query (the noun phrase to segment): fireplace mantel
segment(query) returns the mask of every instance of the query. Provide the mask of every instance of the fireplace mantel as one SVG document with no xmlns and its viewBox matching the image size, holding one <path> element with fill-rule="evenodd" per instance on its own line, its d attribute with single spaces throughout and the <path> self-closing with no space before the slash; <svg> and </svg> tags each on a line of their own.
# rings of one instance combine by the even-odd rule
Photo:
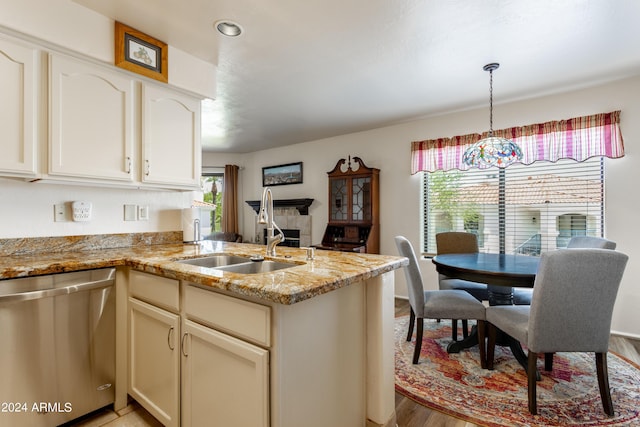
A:
<svg viewBox="0 0 640 427">
<path fill-rule="evenodd" d="M 308 209 L 314 200 L 310 198 L 300 198 L 298 199 L 282 199 L 273 201 L 274 208 L 295 208 L 299 211 L 300 215 L 308 215 Z M 246 201 L 254 210 L 258 214 L 259 212 L 261 201 L 257 200 L 252 201 Z"/>
</svg>

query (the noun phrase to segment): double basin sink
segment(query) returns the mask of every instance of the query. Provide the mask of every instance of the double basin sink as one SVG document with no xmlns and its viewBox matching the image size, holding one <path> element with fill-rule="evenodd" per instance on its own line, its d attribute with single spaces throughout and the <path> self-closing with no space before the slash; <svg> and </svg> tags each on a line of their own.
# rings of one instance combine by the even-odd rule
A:
<svg viewBox="0 0 640 427">
<path fill-rule="evenodd" d="M 207 268 L 211 268 L 216 270 L 232 272 L 242 274 L 254 274 L 271 272 L 297 266 L 300 264 L 266 260 L 261 257 L 247 257 L 224 254 L 218 254 L 205 257 L 178 261 L 176 262 Z"/>
</svg>

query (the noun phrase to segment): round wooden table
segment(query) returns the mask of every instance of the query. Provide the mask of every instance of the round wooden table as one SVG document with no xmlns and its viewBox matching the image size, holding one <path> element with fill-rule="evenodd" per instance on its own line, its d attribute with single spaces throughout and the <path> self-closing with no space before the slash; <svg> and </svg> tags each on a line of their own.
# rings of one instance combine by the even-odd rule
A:
<svg viewBox="0 0 640 427">
<path fill-rule="evenodd" d="M 464 254 L 444 254 L 435 256 L 432 260 L 438 272 L 453 278 L 457 278 L 499 286 L 516 287 L 533 287 L 539 263 L 539 257 L 511 254 L 478 253 Z"/>
<path fill-rule="evenodd" d="M 520 287 L 533 288 L 539 263 L 539 257 L 511 254 L 479 253 L 465 254 L 444 254 L 435 256 L 432 260 L 436 267 L 437 272 L 449 277 L 487 284 L 489 293 L 489 305 L 508 305 L 513 304 L 513 287 Z M 448 353 L 456 353 L 464 349 L 478 344 L 477 330 L 473 329 L 471 334 L 463 340 L 450 343 L 447 348 Z M 527 358 L 518 342 L 506 334 L 502 344 L 508 345 L 518 361 L 527 370 Z"/>
</svg>

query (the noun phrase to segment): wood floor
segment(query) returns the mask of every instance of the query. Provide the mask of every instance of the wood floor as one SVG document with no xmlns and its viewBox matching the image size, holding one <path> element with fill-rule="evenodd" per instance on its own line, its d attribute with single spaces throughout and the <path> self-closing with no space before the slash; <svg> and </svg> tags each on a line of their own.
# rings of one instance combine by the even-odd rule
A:
<svg viewBox="0 0 640 427">
<path fill-rule="evenodd" d="M 426 408 L 397 393 L 396 394 L 395 402 L 398 427 L 476 427 L 476 424 L 463 421 Z M 71 424 L 75 427 L 159 427 L 162 426 L 142 408 L 134 402 L 124 410 L 117 414 L 111 410 L 105 410 L 81 421 Z M 640 340 L 634 340 L 611 336 L 610 350 L 631 360 L 640 365 Z M 395 310 L 396 316 L 408 315 L 410 310 L 407 300 L 395 299 Z"/>
</svg>

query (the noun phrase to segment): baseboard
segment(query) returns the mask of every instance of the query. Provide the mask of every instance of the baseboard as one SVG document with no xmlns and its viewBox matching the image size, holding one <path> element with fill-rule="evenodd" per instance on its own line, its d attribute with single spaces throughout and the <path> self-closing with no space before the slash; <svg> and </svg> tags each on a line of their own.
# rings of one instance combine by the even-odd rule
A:
<svg viewBox="0 0 640 427">
<path fill-rule="evenodd" d="M 611 330 L 611 335 L 624 338 L 636 340 L 640 341 L 640 335 L 627 333 L 623 332 L 615 331 Z"/>
<path fill-rule="evenodd" d="M 396 412 L 394 410 L 392 417 L 384 424 L 379 424 L 367 418 L 366 427 L 398 427 L 396 416 Z"/>
</svg>

